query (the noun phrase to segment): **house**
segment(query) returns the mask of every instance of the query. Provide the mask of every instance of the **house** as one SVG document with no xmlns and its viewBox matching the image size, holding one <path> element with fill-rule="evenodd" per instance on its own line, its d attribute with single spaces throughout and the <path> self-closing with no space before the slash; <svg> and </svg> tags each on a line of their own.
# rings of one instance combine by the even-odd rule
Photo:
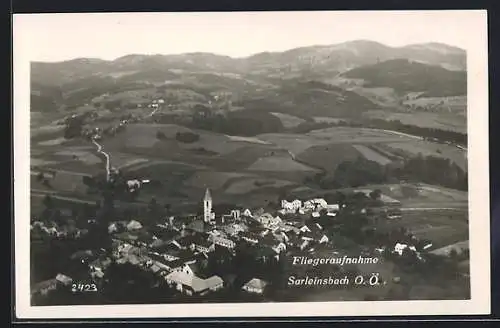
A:
<svg viewBox="0 0 500 328">
<path fill-rule="evenodd" d="M 89 264 L 90 269 L 92 270 L 96 270 L 103 271 L 107 269 L 111 264 L 111 259 L 107 258 L 103 258 L 105 259 L 97 259 L 93 261 Z"/>
<path fill-rule="evenodd" d="M 241 223 L 236 223 L 238 224 L 232 224 L 224 227 L 223 230 L 225 233 L 231 236 L 235 236 L 239 234 L 241 232 L 247 231 L 248 229 L 249 228 L 245 225 Z"/>
<path fill-rule="evenodd" d="M 142 229 L 142 227 L 143 227 L 141 223 L 135 220 L 131 220 L 127 225 L 126 227 L 128 231 L 134 231 Z"/>
<path fill-rule="evenodd" d="M 118 231 L 119 230 L 118 225 L 116 222 L 114 222 L 108 226 L 108 233 L 111 234 Z"/>
<path fill-rule="evenodd" d="M 286 244 L 282 242 L 276 242 L 272 247 L 272 248 L 277 254 L 281 254 L 279 253 L 286 251 Z"/>
<path fill-rule="evenodd" d="M 242 289 L 245 291 L 250 293 L 263 294 L 267 285 L 267 282 L 257 278 L 254 278 L 249 281 L 243 285 Z"/>
<path fill-rule="evenodd" d="M 303 225 L 299 228 L 300 232 L 306 233 L 304 232 L 311 232 L 311 230 L 307 225 Z"/>
<path fill-rule="evenodd" d="M 241 214 L 240 210 L 236 209 L 237 210 L 231 210 L 230 214 L 233 218 L 235 220 L 239 220 L 241 215 Z"/>
<path fill-rule="evenodd" d="M 304 202 L 304 204 L 302 208 L 305 211 L 311 211 L 315 209 L 316 207 L 315 203 L 311 200 L 307 200 L 309 201 Z"/>
<path fill-rule="evenodd" d="M 115 240 L 120 240 L 120 241 L 132 244 L 137 244 L 138 242 L 138 236 L 130 233 L 128 232 L 125 232 L 117 234 L 114 237 Z"/>
<path fill-rule="evenodd" d="M 409 246 L 405 244 L 400 243 L 396 243 L 396 244 L 394 248 L 393 253 L 395 253 L 401 256 L 406 248 L 412 251 L 416 252 L 416 248 L 413 246 Z"/>
<path fill-rule="evenodd" d="M 230 249 L 234 249 L 236 245 L 235 241 L 227 237 L 222 236 L 218 235 L 220 236 L 213 236 L 211 237 L 215 245 L 217 245 Z"/>
<path fill-rule="evenodd" d="M 327 204 L 326 209 L 329 213 L 331 213 L 336 212 L 340 210 L 340 208 L 339 204 Z"/>
<path fill-rule="evenodd" d="M 287 213 L 294 213 L 298 211 L 302 206 L 302 201 L 301 201 L 297 199 L 296 200 L 289 202 L 286 200 L 282 200 L 281 202 L 281 206 L 283 210 Z"/>
<path fill-rule="evenodd" d="M 257 244 L 259 241 L 258 235 L 253 234 L 255 233 L 247 232 L 241 232 L 239 235 L 241 239 L 242 239 L 252 244 Z"/>
<path fill-rule="evenodd" d="M 244 216 L 251 217 L 253 216 L 251 211 L 249 209 L 245 209 L 242 214 Z"/>
<path fill-rule="evenodd" d="M 59 274 L 61 273 L 57 274 L 55 279 L 56 279 L 57 282 L 65 286 L 68 286 L 72 284 L 73 280 L 73 279 L 63 274 Z"/>
<path fill-rule="evenodd" d="M 184 249 L 191 248 L 194 240 L 193 236 L 188 235 L 177 239 L 171 242 L 180 249 Z"/>
<path fill-rule="evenodd" d="M 201 235 L 197 235 L 193 237 L 191 248 L 197 251 L 206 253 L 211 252 L 215 249 L 213 241 L 209 240 L 209 238 L 206 238 Z"/>
<path fill-rule="evenodd" d="M 281 223 L 282 221 L 280 217 L 278 216 L 274 217 L 271 215 L 267 213 L 266 213 L 262 215 L 257 219 L 262 225 L 263 225 L 266 227 L 273 227 Z"/>
<path fill-rule="evenodd" d="M 206 279 L 203 279 L 197 276 L 191 266 L 186 264 L 179 270 L 175 270 L 166 276 L 165 279 L 168 283 L 175 286 L 177 290 L 184 293 L 188 295 L 204 295 L 212 291 L 216 291 L 222 288 L 224 284 L 222 279 L 218 276 L 213 276 Z"/>
<path fill-rule="evenodd" d="M 282 231 L 274 233 L 274 237 L 279 241 L 282 242 L 286 243 L 285 244 L 289 242 L 289 238 L 287 234 L 283 231 Z"/>
</svg>

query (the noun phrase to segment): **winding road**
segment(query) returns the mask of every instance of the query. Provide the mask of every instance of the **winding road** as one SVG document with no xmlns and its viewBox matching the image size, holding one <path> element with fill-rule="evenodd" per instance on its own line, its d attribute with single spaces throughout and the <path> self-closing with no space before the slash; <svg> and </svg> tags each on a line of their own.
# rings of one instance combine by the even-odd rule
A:
<svg viewBox="0 0 500 328">
<path fill-rule="evenodd" d="M 95 138 L 92 138 L 92 142 L 97 148 L 97 152 L 105 156 L 106 160 L 105 166 L 106 170 L 106 181 L 110 181 L 111 168 L 110 159 L 110 155 L 106 152 L 103 150 L 103 146 L 96 141 Z M 156 107 L 151 113 L 146 116 L 146 118 L 152 117 L 160 108 L 161 107 Z"/>
<path fill-rule="evenodd" d="M 103 154 L 106 158 L 106 165 L 105 163 L 106 171 L 106 181 L 109 181 L 110 177 L 110 155 L 102 150 L 103 147 L 93 138 L 92 137 L 92 141 L 95 146 L 96 144 L 97 149 L 97 152 Z"/>
</svg>

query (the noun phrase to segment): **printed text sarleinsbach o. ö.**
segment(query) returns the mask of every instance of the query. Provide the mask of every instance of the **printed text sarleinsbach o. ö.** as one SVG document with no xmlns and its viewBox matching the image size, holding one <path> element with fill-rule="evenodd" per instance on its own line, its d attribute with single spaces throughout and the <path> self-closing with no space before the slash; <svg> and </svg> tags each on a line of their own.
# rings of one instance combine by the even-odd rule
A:
<svg viewBox="0 0 500 328">
<path fill-rule="evenodd" d="M 378 273 L 373 273 L 369 276 L 359 275 L 353 278 L 349 279 L 347 275 L 335 277 L 334 276 L 322 277 L 311 277 L 307 276 L 303 277 L 289 276 L 287 284 L 290 286 L 307 286 L 330 285 L 348 285 L 352 283 L 356 285 L 368 285 L 375 286 L 380 284 Z M 379 259 L 375 257 L 349 257 L 345 256 L 341 257 L 315 258 L 311 258 L 302 256 L 293 256 L 292 265 L 306 265 L 315 267 L 316 266 L 326 264 L 333 264 L 341 266 L 345 264 L 375 264 L 379 262 Z"/>
</svg>

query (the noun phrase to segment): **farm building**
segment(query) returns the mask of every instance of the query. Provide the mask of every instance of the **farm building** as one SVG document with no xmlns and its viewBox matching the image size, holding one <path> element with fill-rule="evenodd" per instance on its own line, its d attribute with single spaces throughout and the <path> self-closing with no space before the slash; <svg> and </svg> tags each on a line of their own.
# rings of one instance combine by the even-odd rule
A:
<svg viewBox="0 0 500 328">
<path fill-rule="evenodd" d="M 263 294 L 267 285 L 267 282 L 257 278 L 253 278 L 245 284 L 242 288 L 244 290 L 250 293 Z"/>
<path fill-rule="evenodd" d="M 207 279 L 202 279 L 195 275 L 192 271 L 188 269 L 188 266 L 184 266 L 182 270 L 172 272 L 165 277 L 166 281 L 170 284 L 175 286 L 177 290 L 184 293 L 188 295 L 204 295 L 210 292 L 216 291 L 223 288 L 223 280 L 218 276 L 213 276 Z"/>
</svg>

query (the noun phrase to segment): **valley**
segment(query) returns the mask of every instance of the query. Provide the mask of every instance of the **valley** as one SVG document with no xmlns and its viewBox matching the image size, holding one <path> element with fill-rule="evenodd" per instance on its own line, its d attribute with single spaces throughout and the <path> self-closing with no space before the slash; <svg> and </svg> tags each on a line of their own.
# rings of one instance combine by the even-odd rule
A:
<svg viewBox="0 0 500 328">
<path fill-rule="evenodd" d="M 468 240 L 467 96 L 466 92 L 465 51 L 444 45 L 430 44 L 395 48 L 361 40 L 338 45 L 299 48 L 279 53 L 263 53 L 245 58 L 234 58 L 205 53 L 192 53 L 177 55 L 128 55 L 112 61 L 80 59 L 56 63 L 32 63 L 30 163 L 31 221 L 69 226 L 77 221 L 87 228 L 79 229 L 104 245 L 98 249 L 116 253 L 115 244 L 132 243 L 140 249 L 183 243 L 184 234 L 203 235 L 214 207 L 213 229 L 229 226 L 226 220 L 246 221 L 244 230 L 229 233 L 238 243 L 222 243 L 240 256 L 258 256 L 256 269 L 272 276 L 286 267 L 268 270 L 267 255 L 256 246 L 247 254 L 246 243 L 254 243 L 253 231 L 270 230 L 274 220 L 284 220 L 281 229 L 307 235 L 314 232 L 301 231 L 303 225 L 319 227 L 316 243 L 303 249 L 299 241 L 279 241 L 285 245 L 295 245 L 297 252 L 342 252 L 353 255 L 363 252 L 376 256 L 384 244 L 387 261 L 376 267 L 387 274 L 405 277 L 405 290 L 391 282 L 376 295 L 366 295 L 368 291 L 348 292 L 338 290 L 315 294 L 277 291 L 275 298 L 316 300 L 375 297 L 382 299 L 396 299 L 412 293 L 450 297 L 456 290 L 421 291 L 417 289 L 430 282 L 437 287 L 455 268 L 455 260 L 446 257 L 442 276 L 432 277 L 433 264 L 422 264 L 426 279 L 400 268 L 418 264 L 417 258 L 403 256 L 401 261 L 391 250 L 399 241 L 439 249 Z M 288 210 L 293 201 L 325 203 L 321 210 L 313 211 L 305 205 Z M 127 226 L 119 232 L 117 226 L 128 220 L 139 227 L 136 237 Z M 267 232 L 257 238 L 257 243 L 279 243 Z M 197 256 L 214 252 L 194 243 Z M 468 297 L 460 284 L 459 297 Z M 164 263 L 150 258 L 143 263 Z M 215 270 L 226 271 L 218 261 Z M 141 244 L 143 236 L 151 245 Z M 134 256 L 129 265 L 136 265 Z"/>
</svg>

